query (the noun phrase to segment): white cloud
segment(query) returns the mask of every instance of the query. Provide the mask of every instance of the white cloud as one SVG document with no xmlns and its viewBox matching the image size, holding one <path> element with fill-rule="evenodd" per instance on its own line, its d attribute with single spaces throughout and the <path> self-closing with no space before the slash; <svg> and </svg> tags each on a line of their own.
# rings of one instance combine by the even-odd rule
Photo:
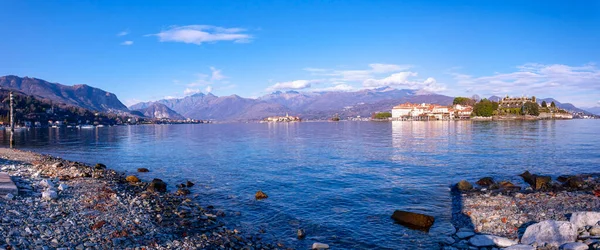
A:
<svg viewBox="0 0 600 250">
<path fill-rule="evenodd" d="M 205 90 L 206 93 L 211 93 L 213 89 L 212 86 L 207 86 Z"/>
<path fill-rule="evenodd" d="M 121 45 L 125 45 L 130 46 L 128 45 L 133 45 L 134 42 L 132 41 L 123 41 L 125 42 L 121 43 Z"/>
<path fill-rule="evenodd" d="M 340 91 L 351 91 L 356 90 L 355 88 L 349 85 L 345 84 L 340 84 L 330 87 L 322 88 L 312 89 L 309 91 L 316 92 L 321 92 Z"/>
<path fill-rule="evenodd" d="M 214 67 L 210 67 L 211 73 L 212 71 L 211 77 L 211 81 L 217 81 L 221 80 L 225 78 L 225 76 L 221 74 L 221 70 L 219 70 Z"/>
<path fill-rule="evenodd" d="M 387 77 L 380 79 L 368 79 L 363 82 L 363 86 L 367 88 L 375 88 L 388 86 L 393 87 L 413 89 L 421 89 L 432 92 L 438 92 L 446 90 L 445 86 L 437 84 L 436 78 L 430 77 L 423 81 L 409 79 L 418 76 L 418 73 L 414 72 L 406 71 L 402 72 L 395 73 Z"/>
<path fill-rule="evenodd" d="M 246 33 L 244 29 L 238 28 L 226 28 L 208 25 L 189 25 L 187 26 L 173 26 L 156 34 L 152 34 L 151 36 L 157 36 L 161 42 L 180 42 L 199 45 L 205 43 L 223 41 L 232 41 L 238 43 L 251 42 L 252 36 Z"/>
<path fill-rule="evenodd" d="M 267 88 L 266 91 L 272 92 L 270 91 L 285 90 L 298 90 L 303 89 L 310 88 L 313 83 L 317 83 L 320 81 L 318 80 L 294 80 L 296 81 L 283 82 L 279 82 Z"/>
<path fill-rule="evenodd" d="M 129 34 L 129 31 L 125 30 L 126 31 L 122 31 L 118 33 L 117 32 L 117 36 L 122 37 L 120 36 L 125 36 Z"/>
<path fill-rule="evenodd" d="M 190 95 L 196 94 L 202 92 L 198 89 L 196 89 L 186 88 L 183 93 L 185 96 Z"/>
<path fill-rule="evenodd" d="M 167 100 L 172 99 L 176 99 L 179 97 L 175 96 L 165 96 L 161 99 L 166 99 Z"/>
<path fill-rule="evenodd" d="M 379 63 L 375 64 L 369 64 L 369 65 L 374 73 L 385 73 L 403 71 L 404 71 L 409 69 L 413 67 L 410 65 L 404 65 L 386 64 L 382 64 Z"/>
</svg>

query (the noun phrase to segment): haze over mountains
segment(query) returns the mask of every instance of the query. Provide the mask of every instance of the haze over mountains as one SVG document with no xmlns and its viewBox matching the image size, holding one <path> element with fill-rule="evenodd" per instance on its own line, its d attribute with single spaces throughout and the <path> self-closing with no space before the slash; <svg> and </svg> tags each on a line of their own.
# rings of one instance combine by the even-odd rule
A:
<svg viewBox="0 0 600 250">
<path fill-rule="evenodd" d="M 237 95 L 223 96 L 219 97 L 210 93 L 206 94 L 200 93 L 177 99 L 166 99 L 150 102 L 144 102 L 133 105 L 128 108 L 113 94 L 100 89 L 84 85 L 68 86 L 35 78 L 11 76 L 2 76 L 0 80 L 0 88 L 16 90 L 33 96 L 97 111 L 116 113 L 122 112 L 137 111 L 149 118 L 156 118 L 183 119 L 187 118 L 203 120 L 238 121 L 259 120 L 269 116 L 280 116 L 288 114 L 301 117 L 305 119 L 327 119 L 337 114 L 341 117 L 369 117 L 373 112 L 389 111 L 394 106 L 405 102 L 418 103 L 431 103 L 443 105 L 450 105 L 454 98 L 421 90 L 395 89 L 390 87 L 386 87 L 348 92 L 341 91 L 319 92 L 277 91 L 255 99 L 241 97 Z M 554 101 L 558 107 L 575 112 L 587 112 L 568 103 L 561 103 L 551 98 L 539 99 L 549 103 Z M 495 100 L 501 97 L 493 96 L 488 99 Z"/>
</svg>

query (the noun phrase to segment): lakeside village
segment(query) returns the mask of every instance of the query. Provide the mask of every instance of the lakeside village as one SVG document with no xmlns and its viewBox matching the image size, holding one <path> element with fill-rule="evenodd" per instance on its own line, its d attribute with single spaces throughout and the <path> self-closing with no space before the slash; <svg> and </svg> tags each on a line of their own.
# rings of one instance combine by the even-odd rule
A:
<svg viewBox="0 0 600 250">
<path fill-rule="evenodd" d="M 511 97 L 507 96 L 496 102 L 485 99 L 477 101 L 470 98 L 460 97 L 455 98 L 452 105 L 448 106 L 426 103 L 406 103 L 394 106 L 390 112 L 381 112 L 373 113 L 370 118 L 352 117 L 348 117 L 347 120 L 360 121 L 427 121 L 450 120 L 534 120 L 561 119 L 571 119 L 575 118 L 586 119 L 594 119 L 598 117 L 580 113 L 573 113 L 557 107 L 554 102 L 548 103 L 544 101 L 538 103 L 535 96 L 529 97 Z M 287 116 L 274 116 L 265 118 L 260 122 L 297 122 L 302 121 L 301 117 L 285 115 Z M 336 114 L 328 120 L 333 121 L 341 121 L 340 116 Z"/>
</svg>

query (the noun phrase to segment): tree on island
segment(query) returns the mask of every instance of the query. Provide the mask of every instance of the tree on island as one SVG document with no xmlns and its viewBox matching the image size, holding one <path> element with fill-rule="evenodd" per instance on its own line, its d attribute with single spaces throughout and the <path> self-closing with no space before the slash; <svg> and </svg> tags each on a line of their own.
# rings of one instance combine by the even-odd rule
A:
<svg viewBox="0 0 600 250">
<path fill-rule="evenodd" d="M 475 102 L 475 100 L 470 98 L 464 97 L 455 97 L 453 101 L 453 105 L 457 105 L 469 106 L 473 106 Z"/>
<path fill-rule="evenodd" d="M 542 101 L 541 106 L 541 107 L 546 108 L 547 108 L 547 104 L 546 101 Z"/>
<path fill-rule="evenodd" d="M 387 119 L 392 117 L 392 114 L 389 112 L 378 112 L 380 113 L 375 113 L 372 118 L 375 119 Z"/>
<path fill-rule="evenodd" d="M 550 106 L 553 108 L 556 108 L 555 102 L 553 101 L 552 101 Z"/>
<path fill-rule="evenodd" d="M 484 98 L 481 101 L 474 105 L 472 114 L 475 116 L 490 117 L 494 115 L 494 110 L 495 112 L 498 108 L 498 103 L 489 100 Z"/>
<path fill-rule="evenodd" d="M 534 102 L 527 102 L 523 105 L 522 114 L 525 115 L 529 115 L 538 116 L 540 113 L 538 104 Z"/>
</svg>

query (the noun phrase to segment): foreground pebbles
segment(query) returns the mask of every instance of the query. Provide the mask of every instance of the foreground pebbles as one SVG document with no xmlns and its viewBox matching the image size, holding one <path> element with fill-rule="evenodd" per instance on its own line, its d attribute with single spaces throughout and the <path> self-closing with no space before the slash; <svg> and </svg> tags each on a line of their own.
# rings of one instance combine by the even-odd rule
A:
<svg viewBox="0 0 600 250">
<path fill-rule="evenodd" d="M 258 236 L 243 234 L 235 229 L 229 229 L 220 221 L 219 216 L 225 216 L 224 212 L 210 207 L 203 207 L 185 196 L 189 193 L 177 195 L 173 193 L 153 192 L 147 190 L 148 183 L 138 182 L 127 183 L 124 175 L 115 171 L 98 166 L 92 167 L 79 163 L 17 150 L 0 149 L 0 171 L 9 173 L 19 190 L 19 195 L 0 197 L 0 249 L 286 249 L 283 245 L 263 242 Z"/>
</svg>

